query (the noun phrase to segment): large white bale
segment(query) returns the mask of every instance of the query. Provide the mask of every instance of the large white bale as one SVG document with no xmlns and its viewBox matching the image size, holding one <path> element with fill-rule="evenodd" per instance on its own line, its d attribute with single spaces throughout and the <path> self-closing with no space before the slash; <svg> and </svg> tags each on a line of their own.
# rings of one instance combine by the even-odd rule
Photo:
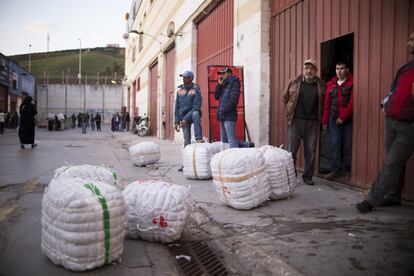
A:
<svg viewBox="0 0 414 276">
<path fill-rule="evenodd" d="M 211 161 L 211 166 L 214 183 L 219 200 L 225 205 L 230 206 L 236 209 L 250 209 L 258 206 L 264 202 L 269 198 L 270 188 L 267 174 L 265 168 L 265 160 L 261 152 L 255 148 L 232 148 L 219 153 L 214 156 Z"/>
<path fill-rule="evenodd" d="M 291 153 L 283 149 L 267 145 L 259 148 L 262 152 L 266 162 L 266 169 L 269 176 L 269 182 L 271 190 L 270 199 L 278 199 L 287 198 L 291 196 L 296 186 L 296 178 L 294 165 L 292 155 Z"/>
<path fill-rule="evenodd" d="M 141 142 L 130 147 L 129 150 L 130 155 L 132 159 L 134 165 L 138 166 L 142 166 L 157 163 L 160 159 L 160 149 L 159 145 L 153 142 Z"/>
<path fill-rule="evenodd" d="M 156 241 L 165 243 L 172 242 L 180 238 L 183 229 L 191 212 L 191 201 L 189 188 L 173 184 L 160 181 L 136 181 L 127 186 L 123 192 L 124 197 L 127 205 L 128 213 L 127 236 L 134 239 L 139 238 L 149 241 Z"/>
<path fill-rule="evenodd" d="M 43 253 L 56 265 L 61 265 L 70 270 L 77 271 L 89 270 L 120 259 L 123 251 L 123 241 L 125 236 L 126 214 L 126 206 L 121 192 L 114 186 L 101 182 L 76 178 L 56 178 L 51 181 L 43 196 L 41 221 L 42 227 L 42 235 L 41 248 Z"/>
<path fill-rule="evenodd" d="M 183 172 L 186 178 L 191 179 L 208 179 L 212 177 L 210 163 L 212 157 L 214 153 L 214 149 L 211 144 L 207 143 L 195 143 L 186 146 L 183 150 L 183 166 L 184 164 Z"/>
<path fill-rule="evenodd" d="M 63 166 L 55 170 L 54 178 L 72 178 L 89 179 L 98 181 L 110 184 L 116 186 L 117 176 L 116 171 L 112 169 L 107 167 L 84 164 L 85 165 L 69 166 Z"/>
</svg>

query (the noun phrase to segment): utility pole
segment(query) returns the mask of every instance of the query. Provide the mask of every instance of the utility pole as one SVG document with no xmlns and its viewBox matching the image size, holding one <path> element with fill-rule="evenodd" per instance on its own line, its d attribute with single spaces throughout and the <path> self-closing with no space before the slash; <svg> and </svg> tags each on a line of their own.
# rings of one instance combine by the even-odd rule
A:
<svg viewBox="0 0 414 276">
<path fill-rule="evenodd" d="M 65 84 L 65 113 L 63 114 L 67 115 L 67 89 L 68 75 L 66 75 Z"/>
<path fill-rule="evenodd" d="M 31 73 L 31 46 L 33 45 L 29 44 L 29 73 Z"/>
<path fill-rule="evenodd" d="M 79 49 L 79 71 L 78 75 L 79 83 L 80 99 L 81 101 L 82 99 L 82 94 L 81 77 L 81 40 L 80 38 L 78 39 L 80 44 Z M 80 107 L 81 110 L 81 105 Z M 79 103 L 81 104 L 81 102 Z"/>
<path fill-rule="evenodd" d="M 49 101 L 49 94 L 48 90 L 49 86 L 49 75 L 47 75 L 46 91 L 46 118 L 48 115 L 48 110 L 49 108 L 48 109 Z"/>
</svg>

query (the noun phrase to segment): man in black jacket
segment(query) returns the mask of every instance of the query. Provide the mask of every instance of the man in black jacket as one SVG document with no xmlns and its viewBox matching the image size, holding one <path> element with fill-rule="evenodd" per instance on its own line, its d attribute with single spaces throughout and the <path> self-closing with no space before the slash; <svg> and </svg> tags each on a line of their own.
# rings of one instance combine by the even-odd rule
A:
<svg viewBox="0 0 414 276">
<path fill-rule="evenodd" d="M 215 99 L 219 100 L 219 105 L 217 113 L 217 117 L 220 122 L 220 131 L 221 141 L 224 143 L 230 143 L 230 148 L 245 147 L 254 146 L 247 142 L 239 141 L 236 136 L 237 107 L 240 96 L 240 82 L 237 77 L 232 75 L 232 70 L 228 67 L 218 72 L 221 76 L 219 77 L 215 92 Z"/>
</svg>

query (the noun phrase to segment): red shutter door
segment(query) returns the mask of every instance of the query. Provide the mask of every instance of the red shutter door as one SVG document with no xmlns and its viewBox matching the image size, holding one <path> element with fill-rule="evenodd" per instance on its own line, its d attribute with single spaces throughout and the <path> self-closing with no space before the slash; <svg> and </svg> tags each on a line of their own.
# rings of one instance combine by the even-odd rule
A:
<svg viewBox="0 0 414 276">
<path fill-rule="evenodd" d="M 158 68 L 158 64 L 155 64 L 154 66 L 150 68 L 150 107 L 149 114 L 146 115 L 149 116 L 150 122 L 150 127 L 151 135 L 156 136 L 157 136 L 157 88 L 158 88 L 157 84 L 158 76 L 157 78 Z"/>
<path fill-rule="evenodd" d="M 175 89 L 174 84 L 174 79 L 175 74 L 174 70 L 175 56 L 175 48 L 173 48 L 167 52 L 165 57 L 166 59 L 166 77 L 165 110 L 165 123 L 166 139 L 173 140 L 174 136 L 173 122 L 174 118 L 174 93 Z"/>
<path fill-rule="evenodd" d="M 203 137 L 209 137 L 208 88 L 208 76 L 207 67 L 210 65 L 233 65 L 233 0 L 224 0 L 216 7 L 204 18 L 197 24 L 197 82 L 200 87 L 203 100 L 202 109 L 202 119 Z"/>
</svg>

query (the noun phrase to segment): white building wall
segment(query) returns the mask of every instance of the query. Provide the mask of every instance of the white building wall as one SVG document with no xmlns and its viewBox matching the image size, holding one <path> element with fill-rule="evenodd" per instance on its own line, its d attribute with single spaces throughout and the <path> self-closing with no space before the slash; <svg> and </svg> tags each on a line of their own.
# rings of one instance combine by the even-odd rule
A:
<svg viewBox="0 0 414 276">
<path fill-rule="evenodd" d="M 233 61 L 235 65 L 244 66 L 245 110 L 245 116 L 250 135 L 257 145 L 264 145 L 269 143 L 269 123 L 270 81 L 270 5 L 269 0 L 255 1 L 246 0 L 244 1 L 235 1 L 235 19 Z"/>
<path fill-rule="evenodd" d="M 38 96 L 37 98 L 38 120 L 44 123 L 47 116 L 46 109 L 47 107 L 47 112 L 55 114 L 60 113 L 64 113 L 65 109 L 65 89 L 67 89 L 67 115 L 74 113 L 84 112 L 84 93 L 86 93 L 86 112 L 100 112 L 102 115 L 102 110 L 105 110 L 104 119 L 105 117 L 105 123 L 110 121 L 111 115 L 121 111 L 122 95 L 122 91 L 123 87 L 120 85 L 83 85 L 81 91 L 79 85 L 67 85 L 67 86 L 60 84 L 50 84 L 47 86 L 39 85 L 37 88 Z"/>
</svg>

